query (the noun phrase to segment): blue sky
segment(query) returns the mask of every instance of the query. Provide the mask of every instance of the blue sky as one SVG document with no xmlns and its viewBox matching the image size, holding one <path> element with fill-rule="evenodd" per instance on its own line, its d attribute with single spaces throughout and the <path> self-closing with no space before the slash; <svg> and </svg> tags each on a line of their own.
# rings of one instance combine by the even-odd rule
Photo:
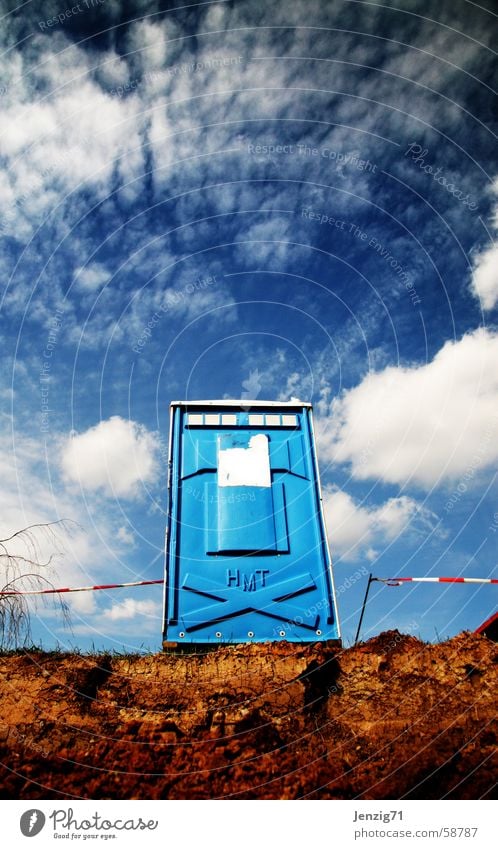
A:
<svg viewBox="0 0 498 849">
<path fill-rule="evenodd" d="M 184 5 L 83 0 L 75 6 L 61 2 L 1 3 L 0 142 L 0 261 L 2 336 L 0 521 L 3 538 L 27 524 L 69 518 L 80 523 L 69 537 L 61 533 L 56 585 L 76 585 L 162 578 L 169 401 L 175 399 L 248 398 L 313 401 L 325 508 L 345 643 L 352 641 L 369 571 L 376 575 L 497 577 L 496 546 L 498 524 L 495 472 L 498 453 L 498 286 L 495 55 L 492 48 L 496 19 L 491 3 L 365 2 L 219 2 Z M 34 636 L 46 646 L 158 649 L 161 639 L 161 591 L 155 587 L 71 596 L 72 631 L 64 630 L 52 607 L 39 605 L 33 614 Z M 395 627 L 430 641 L 476 627 L 498 607 L 493 587 L 411 585 L 396 589 L 375 585 L 365 620 L 364 637 Z M 40 554 L 50 554 L 50 541 L 39 537 Z"/>
</svg>

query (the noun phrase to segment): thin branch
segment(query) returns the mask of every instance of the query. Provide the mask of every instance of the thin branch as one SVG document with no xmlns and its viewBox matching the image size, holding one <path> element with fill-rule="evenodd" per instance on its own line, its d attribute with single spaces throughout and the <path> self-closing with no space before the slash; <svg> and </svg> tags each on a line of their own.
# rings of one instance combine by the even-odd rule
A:
<svg viewBox="0 0 498 849">
<path fill-rule="evenodd" d="M 49 585 L 50 588 L 55 589 L 54 584 L 48 578 L 37 573 L 24 573 L 20 575 L 13 578 L 4 585 L 0 591 L 0 592 L 4 592 L 14 585 L 17 581 L 33 579 L 34 583 L 40 584 L 44 583 Z M 17 594 L 21 594 L 20 592 Z"/>
<path fill-rule="evenodd" d="M 17 531 L 9 537 L 0 540 L 0 544 L 8 542 L 19 536 L 38 528 L 51 528 L 60 525 L 66 530 L 66 525 L 74 525 L 81 529 L 81 525 L 73 519 L 65 518 L 64 518 L 50 522 L 42 523 L 35 523 Z"/>
<path fill-rule="evenodd" d="M 0 649 L 27 643 L 31 640 L 31 616 L 30 603 L 37 605 L 37 600 L 28 600 L 21 590 L 15 591 L 18 586 L 39 589 L 45 586 L 55 590 L 55 586 L 48 574 L 40 574 L 50 569 L 54 559 L 64 554 L 64 548 L 56 532 L 59 527 L 69 533 L 76 527 L 82 527 L 70 519 L 61 519 L 53 522 L 34 524 L 21 529 L 5 539 L 0 540 L 0 563 L 3 575 L 0 581 L 3 585 L 0 597 Z M 41 546 L 36 536 L 37 532 L 48 538 L 55 549 L 46 562 L 40 562 L 39 557 Z M 70 627 L 69 606 L 58 592 L 52 601 L 62 617 L 63 625 Z M 22 540 L 26 547 L 28 556 L 9 552 L 7 544 L 17 539 Z M 29 571 L 22 571 L 28 567 Z"/>
<path fill-rule="evenodd" d="M 52 562 L 56 554 L 51 555 L 46 563 L 41 563 L 37 561 L 26 558 L 22 555 L 0 554 L 0 558 L 6 558 L 10 561 L 14 561 L 13 560 L 25 563 L 40 568 L 47 568 Z"/>
</svg>

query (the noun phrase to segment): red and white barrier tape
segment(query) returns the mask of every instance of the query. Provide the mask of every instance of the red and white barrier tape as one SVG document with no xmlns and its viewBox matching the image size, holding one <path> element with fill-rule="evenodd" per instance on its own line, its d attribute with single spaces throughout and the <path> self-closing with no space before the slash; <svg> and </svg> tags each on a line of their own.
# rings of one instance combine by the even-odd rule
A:
<svg viewBox="0 0 498 849">
<path fill-rule="evenodd" d="M 374 578 L 373 580 L 379 581 L 391 586 L 398 586 L 406 582 L 429 582 L 452 583 L 463 583 L 486 584 L 498 584 L 498 578 L 475 578 L 453 577 L 399 577 L 397 578 Z"/>
<path fill-rule="evenodd" d="M 71 592 L 94 591 L 111 589 L 125 587 L 130 587 L 160 584 L 165 583 L 162 578 L 157 580 L 139 581 L 133 582 L 109 584 L 72 588 L 65 587 L 63 588 L 53 588 L 40 590 L 24 591 L 0 591 L 0 596 L 29 595 L 50 594 L 54 594 Z"/>
</svg>

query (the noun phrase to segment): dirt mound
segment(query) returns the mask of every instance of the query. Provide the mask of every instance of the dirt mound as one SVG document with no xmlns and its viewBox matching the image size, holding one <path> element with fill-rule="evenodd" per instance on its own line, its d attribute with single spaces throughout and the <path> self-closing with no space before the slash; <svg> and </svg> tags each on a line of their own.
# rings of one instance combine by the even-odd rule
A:
<svg viewBox="0 0 498 849">
<path fill-rule="evenodd" d="M 1 798 L 149 798 L 153 799 L 262 798 L 298 798 L 369 799 L 496 798 L 498 645 L 479 635 L 464 633 L 440 645 L 428 645 L 392 630 L 347 651 L 324 645 L 263 644 L 221 648 L 206 655 L 82 656 L 34 652 L 0 657 L 0 708 Z"/>
</svg>

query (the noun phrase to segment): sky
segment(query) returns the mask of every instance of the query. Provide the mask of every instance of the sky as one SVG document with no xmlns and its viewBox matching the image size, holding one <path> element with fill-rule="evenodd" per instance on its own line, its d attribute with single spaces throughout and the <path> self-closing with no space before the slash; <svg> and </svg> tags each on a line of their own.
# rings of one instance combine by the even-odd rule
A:
<svg viewBox="0 0 498 849">
<path fill-rule="evenodd" d="M 326 517 L 344 644 L 353 641 L 368 575 L 498 577 L 496 478 L 498 451 L 498 166 L 496 152 L 496 15 L 490 0 L 366 2 L 362 0 L 236 0 L 185 4 L 104 0 L 13 2 L 0 1 L 0 297 L 2 346 L 0 442 L 0 536 L 5 540 L 27 525 L 69 520 L 54 533 L 34 529 L 38 557 L 52 560 L 50 578 L 55 587 L 162 579 L 167 498 L 166 477 L 170 401 L 208 398 L 312 401 Z M 162 645 L 162 591 L 158 586 L 66 595 L 72 619 L 68 630 L 52 602 L 31 604 L 33 640 L 46 648 L 155 651 Z M 394 628 L 432 642 L 477 627 L 498 608 L 495 586 L 414 584 L 393 588 L 373 583 L 361 637 Z M 29 557 L 23 536 L 4 544 L 7 553 Z"/>
</svg>

